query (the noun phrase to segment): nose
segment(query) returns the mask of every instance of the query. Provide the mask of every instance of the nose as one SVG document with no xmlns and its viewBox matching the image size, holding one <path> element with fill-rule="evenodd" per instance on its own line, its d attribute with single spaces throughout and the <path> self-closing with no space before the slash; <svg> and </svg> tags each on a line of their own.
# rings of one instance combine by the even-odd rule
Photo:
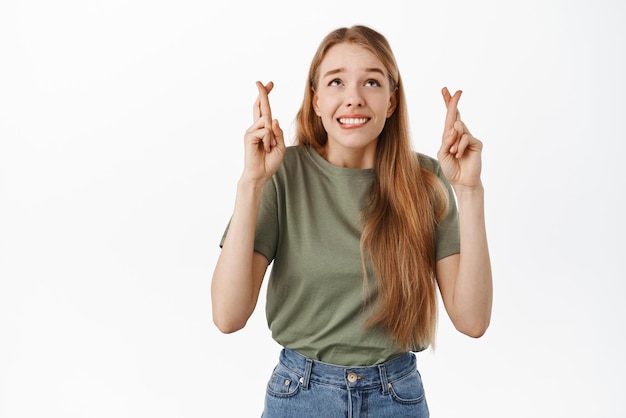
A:
<svg viewBox="0 0 626 418">
<path fill-rule="evenodd" d="M 364 99 L 358 86 L 353 85 L 353 86 L 346 88 L 346 105 L 349 107 L 364 107 Z"/>
</svg>

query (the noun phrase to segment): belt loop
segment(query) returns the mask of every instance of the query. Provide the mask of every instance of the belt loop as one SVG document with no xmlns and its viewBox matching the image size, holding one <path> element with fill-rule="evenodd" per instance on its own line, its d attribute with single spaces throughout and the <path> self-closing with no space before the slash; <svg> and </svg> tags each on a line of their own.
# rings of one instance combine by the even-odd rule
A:
<svg viewBox="0 0 626 418">
<path fill-rule="evenodd" d="M 380 379 L 382 387 L 382 391 L 383 395 L 388 395 L 388 383 L 386 369 L 384 364 L 381 364 L 378 366 L 379 370 Z"/>
<path fill-rule="evenodd" d="M 309 358 L 306 358 L 306 363 L 304 371 L 304 374 L 301 380 L 301 385 L 304 390 L 308 390 L 309 389 L 310 379 L 312 368 L 313 361 Z"/>
</svg>

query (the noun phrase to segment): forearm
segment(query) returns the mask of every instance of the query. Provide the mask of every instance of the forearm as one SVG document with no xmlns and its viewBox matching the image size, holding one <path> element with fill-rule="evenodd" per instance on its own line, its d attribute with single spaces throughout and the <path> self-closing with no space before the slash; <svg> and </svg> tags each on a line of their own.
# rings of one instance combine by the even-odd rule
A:
<svg viewBox="0 0 626 418">
<path fill-rule="evenodd" d="M 227 235 L 224 242 L 213 274 L 211 290 L 213 319 L 217 326 L 224 332 L 233 332 L 243 327 L 255 308 L 262 278 L 255 274 L 254 263 L 254 241 L 257 217 L 265 183 L 251 182 L 240 180 L 237 186 L 236 200 Z"/>
<path fill-rule="evenodd" d="M 487 238 L 484 211 L 484 190 L 481 186 L 470 190 L 455 190 L 457 198 L 459 212 L 461 249 L 454 291 L 454 299 L 455 315 L 460 326 L 466 329 L 470 335 L 479 336 L 485 332 L 490 322 L 493 295 L 491 266 Z"/>
</svg>

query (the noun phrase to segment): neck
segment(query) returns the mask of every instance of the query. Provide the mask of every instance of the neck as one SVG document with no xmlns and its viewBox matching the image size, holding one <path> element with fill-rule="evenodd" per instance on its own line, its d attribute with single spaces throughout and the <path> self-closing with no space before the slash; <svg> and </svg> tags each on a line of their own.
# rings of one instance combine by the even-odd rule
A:
<svg viewBox="0 0 626 418">
<path fill-rule="evenodd" d="M 325 147 L 320 150 L 320 155 L 332 165 L 343 168 L 362 169 L 369 169 L 374 168 L 376 148 L 376 144 L 374 143 L 370 146 L 363 148 L 348 148 L 337 145 L 331 145 L 331 143 L 327 143 Z"/>
</svg>

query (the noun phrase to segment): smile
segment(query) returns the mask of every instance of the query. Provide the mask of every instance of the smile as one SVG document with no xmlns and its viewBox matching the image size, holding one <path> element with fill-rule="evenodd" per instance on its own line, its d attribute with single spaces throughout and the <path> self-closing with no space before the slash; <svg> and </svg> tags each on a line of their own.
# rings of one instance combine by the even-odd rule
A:
<svg viewBox="0 0 626 418">
<path fill-rule="evenodd" d="M 361 125 L 367 123 L 369 120 L 369 118 L 339 118 L 338 120 L 340 124 L 345 125 Z"/>
</svg>

